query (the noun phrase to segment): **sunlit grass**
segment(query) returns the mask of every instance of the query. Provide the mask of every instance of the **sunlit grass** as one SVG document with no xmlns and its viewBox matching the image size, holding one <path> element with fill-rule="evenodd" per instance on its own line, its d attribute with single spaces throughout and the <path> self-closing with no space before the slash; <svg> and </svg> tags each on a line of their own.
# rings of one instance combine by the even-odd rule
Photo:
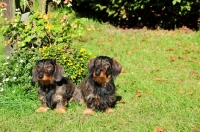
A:
<svg viewBox="0 0 200 132">
<path fill-rule="evenodd" d="M 199 38 L 200 32 L 173 31 L 157 30 L 153 31 L 144 29 L 140 30 L 123 30 L 117 29 L 109 25 L 102 25 L 96 22 L 89 20 L 88 25 L 89 29 L 86 34 L 82 39 L 74 41 L 73 46 L 80 45 L 96 55 L 106 55 L 114 58 L 123 65 L 123 72 L 117 77 L 115 82 L 117 86 L 117 95 L 120 99 L 116 105 L 114 114 L 108 115 L 97 111 L 94 116 L 86 116 L 81 114 L 85 106 L 80 106 L 74 102 L 69 104 L 66 115 L 58 115 L 52 110 L 46 113 L 41 114 L 37 114 L 33 111 L 38 108 L 40 104 L 38 100 L 26 100 L 26 94 L 16 92 L 17 87 L 11 87 L 8 91 L 0 93 L 0 111 L 1 115 L 0 122 L 1 131 L 76 131 L 103 131 L 107 132 L 112 131 L 134 131 L 132 132 L 155 131 L 159 126 L 165 131 L 183 131 L 187 132 L 191 131 L 200 130 L 200 102 L 200 70 L 200 62 L 199 58 L 200 54 L 200 40 Z"/>
</svg>

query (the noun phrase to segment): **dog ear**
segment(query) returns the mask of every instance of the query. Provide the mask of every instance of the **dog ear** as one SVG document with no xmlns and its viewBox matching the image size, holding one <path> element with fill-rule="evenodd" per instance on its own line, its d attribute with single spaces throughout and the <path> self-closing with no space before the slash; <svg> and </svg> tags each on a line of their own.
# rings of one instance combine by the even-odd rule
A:
<svg viewBox="0 0 200 132">
<path fill-rule="evenodd" d="M 35 82 L 37 81 L 37 72 L 35 67 L 32 71 L 32 81 Z"/>
<path fill-rule="evenodd" d="M 122 65 L 114 59 L 112 59 L 113 61 L 112 70 L 112 74 L 115 78 L 117 76 L 121 73 L 122 67 Z"/>
<path fill-rule="evenodd" d="M 56 63 L 55 66 L 54 79 L 56 81 L 61 81 L 62 77 L 63 79 L 64 70 L 60 64 L 58 63 Z"/>
<path fill-rule="evenodd" d="M 88 70 L 89 74 L 92 74 L 94 70 L 94 62 L 96 58 L 92 58 L 94 59 L 89 60 L 88 65 Z"/>
</svg>

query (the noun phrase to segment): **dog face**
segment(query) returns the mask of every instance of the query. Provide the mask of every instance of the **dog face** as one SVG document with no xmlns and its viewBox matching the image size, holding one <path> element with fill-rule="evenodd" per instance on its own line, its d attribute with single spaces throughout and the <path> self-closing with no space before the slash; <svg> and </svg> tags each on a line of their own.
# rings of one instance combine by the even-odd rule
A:
<svg viewBox="0 0 200 132">
<path fill-rule="evenodd" d="M 39 84 L 44 85 L 53 84 L 54 81 L 60 81 L 62 79 L 64 71 L 62 67 L 57 63 L 56 62 L 55 60 L 49 59 L 42 59 L 44 60 L 40 60 L 36 62 L 36 65 L 32 72 L 33 76 L 32 80 L 35 82 L 39 82 Z"/>
<path fill-rule="evenodd" d="M 122 67 L 121 64 L 116 61 L 116 60 L 106 56 L 100 56 L 98 57 L 93 59 L 89 61 L 88 66 L 89 75 L 90 74 L 92 74 L 94 81 L 102 85 L 105 85 L 107 83 L 113 78 L 119 75 L 121 72 Z"/>
</svg>

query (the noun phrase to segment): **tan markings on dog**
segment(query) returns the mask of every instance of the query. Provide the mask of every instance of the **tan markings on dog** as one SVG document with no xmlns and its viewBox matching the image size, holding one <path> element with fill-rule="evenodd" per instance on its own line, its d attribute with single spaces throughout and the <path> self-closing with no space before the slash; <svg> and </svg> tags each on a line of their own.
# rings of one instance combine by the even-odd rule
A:
<svg viewBox="0 0 200 132">
<path fill-rule="evenodd" d="M 69 100 L 69 102 L 73 102 L 75 100 L 72 96 Z"/>
<path fill-rule="evenodd" d="M 45 100 L 45 96 L 41 95 L 40 94 L 39 98 L 42 102 L 43 101 Z"/>
<path fill-rule="evenodd" d="M 56 108 L 56 113 L 58 114 L 62 114 L 66 113 L 66 107 L 62 106 L 64 107 L 58 108 Z"/>
<path fill-rule="evenodd" d="M 94 97 L 94 102 L 93 102 L 95 106 L 99 106 L 101 104 L 101 100 L 99 96 L 97 95 L 95 96 Z"/>
<path fill-rule="evenodd" d="M 37 76 L 37 80 L 40 84 L 40 85 L 44 86 L 47 85 L 55 83 L 54 82 L 54 80 L 52 76 L 48 76 L 44 74 L 44 77 L 41 79 L 40 80 Z"/>
<path fill-rule="evenodd" d="M 102 85 L 106 85 L 110 80 L 111 79 L 111 75 L 110 74 L 107 78 L 105 72 L 106 71 L 101 71 L 100 75 L 98 76 L 97 77 L 94 71 L 93 76 L 94 81 Z"/>
<path fill-rule="evenodd" d="M 41 80 L 37 81 L 41 84 L 39 85 L 46 86 L 44 85 L 54 84 L 50 81 L 44 80 Z"/>
<path fill-rule="evenodd" d="M 107 108 L 104 112 L 107 114 L 110 114 L 114 112 L 115 111 L 111 108 Z"/>
<path fill-rule="evenodd" d="M 34 112 L 39 113 L 47 112 L 49 109 L 48 107 L 41 107 L 43 106 L 40 107 Z"/>
<path fill-rule="evenodd" d="M 59 101 L 63 100 L 63 96 L 58 94 L 56 94 L 55 97 L 54 101 L 55 100 Z"/>
<path fill-rule="evenodd" d="M 63 96 L 58 94 L 56 94 L 54 100 L 53 98 L 53 102 L 56 102 L 57 104 L 56 108 L 60 108 L 64 106 L 62 105 L 67 105 L 67 101 L 66 104 L 62 104 L 61 102 L 63 102 Z"/>
<path fill-rule="evenodd" d="M 80 99 L 80 100 L 79 104 L 84 105 L 82 104 L 86 104 L 84 100 L 85 99 Z"/>
<path fill-rule="evenodd" d="M 46 107 L 45 105 L 46 103 L 46 97 L 42 95 L 39 95 L 40 102 L 41 100 L 43 103 L 43 105 L 41 106 Z"/>
<path fill-rule="evenodd" d="M 88 108 L 84 110 L 83 113 L 85 115 L 93 115 L 94 113 L 95 112 L 91 109 Z"/>
</svg>

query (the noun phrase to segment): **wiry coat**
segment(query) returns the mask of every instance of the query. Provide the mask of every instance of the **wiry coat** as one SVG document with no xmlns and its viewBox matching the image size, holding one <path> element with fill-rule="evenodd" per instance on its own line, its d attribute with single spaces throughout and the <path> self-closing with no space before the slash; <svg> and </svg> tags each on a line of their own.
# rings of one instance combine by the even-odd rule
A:
<svg viewBox="0 0 200 132">
<path fill-rule="evenodd" d="M 61 64 L 56 63 L 56 61 L 51 59 L 44 59 L 36 62 L 36 65 L 32 72 L 33 76 L 33 78 L 32 78 L 34 82 L 38 82 L 39 87 L 38 88 L 39 100 L 40 98 L 41 103 L 41 107 L 36 110 L 37 113 L 44 112 L 46 112 L 50 107 L 51 109 L 56 108 L 56 113 L 65 113 L 65 110 L 68 103 L 73 94 L 75 89 L 75 85 L 72 82 L 72 81 L 65 77 L 63 77 L 64 70 L 63 69 L 60 65 Z"/>
<path fill-rule="evenodd" d="M 114 80 L 112 79 L 109 83 L 104 86 L 98 84 L 94 82 L 92 76 L 88 76 L 90 77 L 86 78 L 84 82 L 79 86 L 81 90 L 82 96 L 84 97 L 84 101 L 86 102 L 87 107 L 92 109 L 95 110 L 105 111 L 107 107 L 113 107 L 115 103 L 116 99 L 115 93 L 116 89 L 114 84 Z"/>
<path fill-rule="evenodd" d="M 92 110 L 93 111 L 97 110 L 100 111 L 105 111 L 110 108 L 114 106 L 116 101 L 116 97 L 115 93 L 116 89 L 114 82 L 115 77 L 121 72 L 122 66 L 117 61 L 106 56 L 100 56 L 96 58 L 89 61 L 88 68 L 89 76 L 85 78 L 85 80 L 76 88 L 73 97 L 74 95 L 75 100 L 77 100 L 81 105 L 81 103 L 85 103 L 88 109 Z"/>
<path fill-rule="evenodd" d="M 57 107 L 61 107 L 66 106 L 68 102 L 72 96 L 75 88 L 75 86 L 68 78 L 64 77 L 59 81 L 52 84 L 45 85 L 41 85 L 39 84 L 38 92 L 40 100 L 41 100 L 42 106 L 46 106 L 52 109 Z"/>
</svg>

